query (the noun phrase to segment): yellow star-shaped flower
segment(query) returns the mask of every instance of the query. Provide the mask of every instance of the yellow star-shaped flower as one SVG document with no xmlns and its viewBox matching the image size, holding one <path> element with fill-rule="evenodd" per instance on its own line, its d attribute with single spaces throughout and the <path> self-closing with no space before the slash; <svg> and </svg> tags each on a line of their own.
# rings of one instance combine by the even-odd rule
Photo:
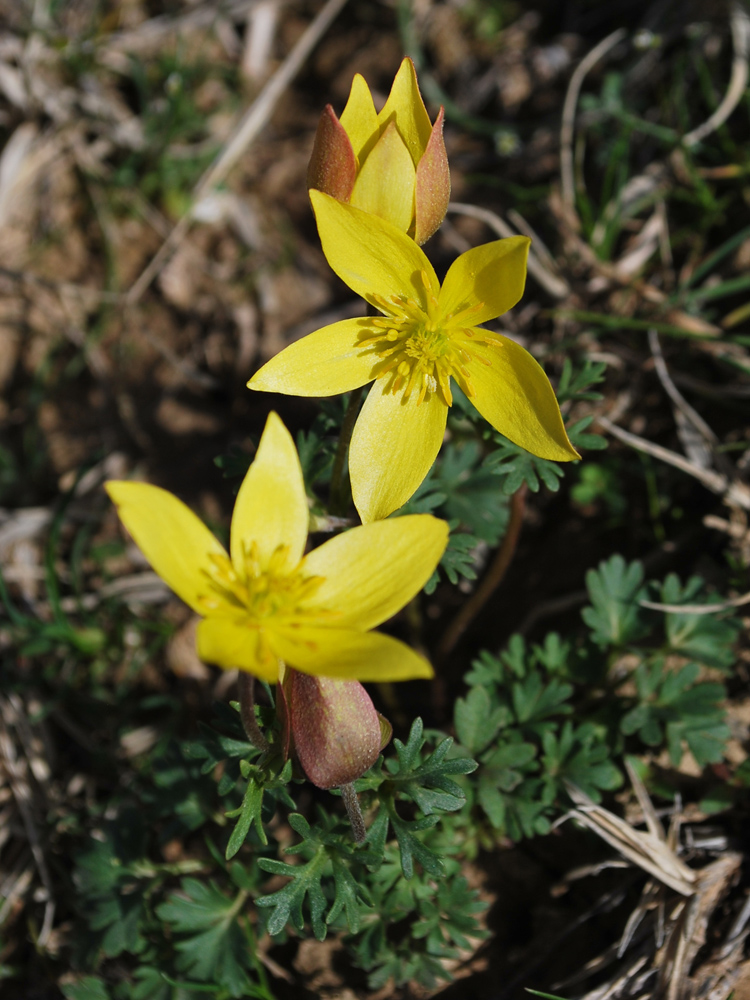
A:
<svg viewBox="0 0 750 1000">
<path fill-rule="evenodd" d="M 227 669 L 238 668 L 275 683 L 282 662 L 304 673 L 358 681 L 390 681 L 432 676 L 432 668 L 425 658 L 391 636 L 369 631 L 396 613 L 421 590 L 435 568 L 448 542 L 447 524 L 429 515 L 415 515 L 350 529 L 305 555 L 309 514 L 301 467 L 291 436 L 275 412 L 270 414 L 255 458 L 239 490 L 231 525 L 229 554 L 196 515 L 168 491 L 139 482 L 111 481 L 105 486 L 124 524 L 155 570 L 186 603 L 203 618 L 196 631 L 199 657 Z"/>
<path fill-rule="evenodd" d="M 345 320 L 321 329 L 292 344 L 261 368 L 247 384 L 253 389 L 307 396 L 329 396 L 375 382 L 354 427 L 349 460 L 353 499 L 364 523 L 384 518 L 406 502 L 424 479 L 440 448 L 452 399 L 449 380 L 454 379 L 487 421 L 510 440 L 542 458 L 566 462 L 580 457 L 568 439 L 553 389 L 538 362 L 514 341 L 479 326 L 512 308 L 523 294 L 529 241 L 525 236 L 503 239 L 473 249 L 460 256 L 450 268 L 441 287 L 431 263 L 414 241 L 388 222 L 315 190 L 310 193 L 324 253 L 336 274 L 384 316 Z"/>
</svg>

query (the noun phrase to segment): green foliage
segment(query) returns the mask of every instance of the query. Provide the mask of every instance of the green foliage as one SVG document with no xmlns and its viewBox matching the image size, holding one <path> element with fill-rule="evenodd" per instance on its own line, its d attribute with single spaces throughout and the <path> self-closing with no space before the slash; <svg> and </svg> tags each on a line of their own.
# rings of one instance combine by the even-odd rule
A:
<svg viewBox="0 0 750 1000">
<path fill-rule="evenodd" d="M 733 661 L 732 648 L 740 629 L 735 619 L 678 611 L 658 613 L 641 605 L 650 595 L 667 604 L 705 603 L 703 581 L 695 576 L 683 587 L 677 577 L 670 574 L 662 584 L 645 584 L 642 564 L 614 556 L 586 575 L 590 604 L 581 612 L 588 631 L 574 644 L 551 632 L 542 645 L 529 645 L 519 636 L 514 636 L 499 657 L 484 651 L 465 678 L 470 690 L 455 703 L 454 724 L 459 741 L 481 764 L 469 794 L 497 831 L 513 840 L 548 832 L 551 820 L 565 807 L 567 782 L 578 786 L 595 801 L 622 783 L 622 758 L 635 741 L 641 750 L 667 749 L 673 764 L 678 767 L 687 748 L 701 767 L 721 761 L 730 734 L 722 706 L 727 694 L 723 684 L 705 677 L 706 669 L 727 670 Z"/>
<path fill-rule="evenodd" d="M 646 597 L 647 590 L 643 585 L 643 570 L 639 561 L 628 565 L 622 557 L 617 555 L 601 565 L 598 570 L 589 570 L 586 576 L 586 583 L 592 605 L 582 611 L 583 620 L 590 627 L 592 640 L 601 647 L 620 646 L 642 637 L 649 629 L 638 601 Z"/>
<path fill-rule="evenodd" d="M 487 908 L 463 877 L 452 871 L 451 876 L 436 883 L 426 872 L 417 872 L 411 880 L 404 877 L 396 852 L 388 848 L 382 865 L 371 879 L 372 911 L 364 917 L 362 933 L 349 939 L 348 945 L 357 965 L 368 971 L 368 984 L 371 989 L 379 989 L 392 977 L 397 987 L 413 980 L 428 989 L 434 989 L 440 980 L 451 979 L 442 964 L 444 959 L 457 958 L 472 947 L 471 942 L 485 938 L 488 934 L 479 924 L 476 916 Z M 400 933 L 394 935 L 391 930 L 397 927 Z"/>
<path fill-rule="evenodd" d="M 199 982 L 209 982 L 226 989 L 231 997 L 251 996 L 256 997 L 265 995 L 254 988 L 247 974 L 247 949 L 254 944 L 241 913 L 248 896 L 247 891 L 240 889 L 233 898 L 221 891 L 213 881 L 202 881 L 195 878 L 184 878 L 179 891 L 171 894 L 167 900 L 156 908 L 156 914 L 170 930 L 174 937 L 177 956 L 175 964 L 178 971 L 187 974 Z"/>
<path fill-rule="evenodd" d="M 424 760 L 422 752 L 425 742 L 421 720 L 415 720 L 406 745 L 395 739 L 396 758 L 376 766 L 355 784 L 367 809 L 378 802 L 379 810 L 363 845 L 353 845 L 347 824 L 324 817 L 313 829 L 301 815 L 290 814 L 289 823 L 303 841 L 285 852 L 304 855 L 305 864 L 292 865 L 268 858 L 259 859 L 259 867 L 273 874 L 289 876 L 290 882 L 281 890 L 257 900 L 257 906 L 273 909 L 267 921 L 268 933 L 279 934 L 289 920 L 299 932 L 304 928 L 303 904 L 306 900 L 313 932 L 320 940 L 326 936 L 328 926 L 343 914 L 351 933 L 357 933 L 361 921 L 360 908 L 369 904 L 367 872 L 375 870 L 383 863 L 390 828 L 395 839 L 404 878 L 413 878 L 416 862 L 429 876 L 440 877 L 446 873 L 441 858 L 427 846 L 421 834 L 438 824 L 440 813 L 459 810 L 465 802 L 465 794 L 451 776 L 470 773 L 477 766 L 473 760 L 447 757 L 454 741 L 445 738 Z M 397 808 L 398 800 L 409 799 L 417 808 L 417 818 L 405 820 Z"/>
</svg>

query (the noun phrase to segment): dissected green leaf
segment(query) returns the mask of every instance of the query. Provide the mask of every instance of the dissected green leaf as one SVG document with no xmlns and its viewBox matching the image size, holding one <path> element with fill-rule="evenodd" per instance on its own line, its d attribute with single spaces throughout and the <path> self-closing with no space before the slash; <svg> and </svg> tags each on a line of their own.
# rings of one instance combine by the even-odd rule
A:
<svg viewBox="0 0 750 1000">
<path fill-rule="evenodd" d="M 647 595 L 643 583 L 643 567 L 638 561 L 627 565 L 622 556 L 616 555 L 601 563 L 597 570 L 589 570 L 586 576 L 586 585 L 592 605 L 582 610 L 582 618 L 592 631 L 593 641 L 601 646 L 622 646 L 634 641 L 648 633 L 648 626 L 644 620 L 644 613 L 638 602 Z"/>
</svg>

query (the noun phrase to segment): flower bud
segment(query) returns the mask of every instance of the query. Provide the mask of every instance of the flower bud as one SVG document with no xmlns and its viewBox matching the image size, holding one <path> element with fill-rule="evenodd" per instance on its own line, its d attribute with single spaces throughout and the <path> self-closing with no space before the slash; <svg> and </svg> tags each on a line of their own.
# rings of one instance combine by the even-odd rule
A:
<svg viewBox="0 0 750 1000">
<path fill-rule="evenodd" d="M 321 117 L 308 170 L 308 186 L 387 220 L 422 244 L 436 231 L 445 216 L 450 196 L 450 176 L 443 136 L 444 110 L 442 106 L 435 123 L 431 124 L 419 91 L 414 64 L 405 57 L 394 80 L 388 100 L 380 113 L 376 113 L 371 93 L 363 77 L 358 74 L 354 77 L 349 99 L 340 120 L 328 104 Z"/>
<path fill-rule="evenodd" d="M 299 761 L 309 780 L 318 787 L 327 789 L 350 783 L 366 772 L 376 761 L 382 748 L 390 738 L 390 725 L 377 713 L 369 696 L 358 681 L 342 681 L 326 677 L 313 676 L 290 670 L 287 698 L 289 726 Z"/>
</svg>

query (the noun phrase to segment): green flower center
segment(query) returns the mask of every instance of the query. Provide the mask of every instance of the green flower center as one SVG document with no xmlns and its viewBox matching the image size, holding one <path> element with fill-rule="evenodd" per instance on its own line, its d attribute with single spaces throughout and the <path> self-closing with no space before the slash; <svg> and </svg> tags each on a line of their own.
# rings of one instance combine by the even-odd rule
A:
<svg viewBox="0 0 750 1000">
<path fill-rule="evenodd" d="M 374 370 L 375 379 L 389 378 L 387 391 L 403 393 L 403 399 L 408 400 L 415 392 L 417 405 L 434 393 L 438 393 L 447 406 L 453 404 L 449 378 L 454 378 L 469 398 L 475 394 L 467 364 L 475 359 L 484 364 L 490 363 L 472 351 L 473 344 L 494 343 L 491 333 L 464 325 L 464 321 L 484 307 L 482 303 L 466 306 L 450 316 L 439 316 L 437 299 L 432 290 L 427 272 L 421 271 L 421 278 L 427 293 L 427 311 L 414 299 L 402 295 L 388 297 L 377 295 L 371 296 L 372 303 L 386 316 L 372 319 L 370 323 L 378 332 L 364 337 L 359 343 L 378 357 Z"/>
<path fill-rule="evenodd" d="M 299 618 L 311 615 L 310 611 L 302 606 L 319 588 L 323 581 L 322 577 L 306 576 L 298 571 L 290 573 L 286 570 L 289 546 L 279 544 L 264 570 L 261 565 L 257 544 L 252 542 L 244 548 L 244 574 L 237 573 L 231 561 L 224 555 L 210 554 L 212 569 L 206 572 L 208 592 L 200 598 L 207 615 L 222 613 L 228 608 L 236 611 L 238 619 L 251 626 L 262 626 L 269 618 Z M 314 617 L 319 618 L 324 612 L 317 610 Z"/>
</svg>

